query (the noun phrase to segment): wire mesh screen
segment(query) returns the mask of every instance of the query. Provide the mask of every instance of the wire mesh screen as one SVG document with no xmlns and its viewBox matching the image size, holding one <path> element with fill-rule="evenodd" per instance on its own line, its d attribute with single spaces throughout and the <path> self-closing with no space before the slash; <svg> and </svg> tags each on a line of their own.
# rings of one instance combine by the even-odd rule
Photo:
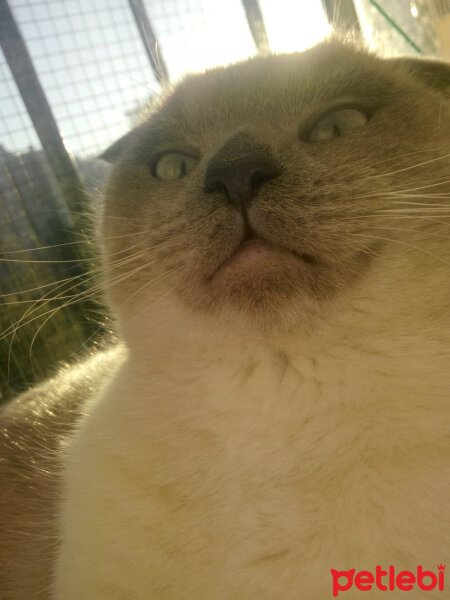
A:
<svg viewBox="0 0 450 600">
<path fill-rule="evenodd" d="M 273 50 L 282 51 L 298 50 L 315 42 L 330 31 L 323 0 L 226 0 L 77 0 L 0 0 L 0 11 L 9 6 L 49 106 L 48 115 L 33 114 L 34 102 L 39 90 L 20 86 L 14 68 L 17 61 L 19 72 L 27 60 L 8 56 L 6 50 L 0 54 L 0 400 L 7 398 L 50 373 L 57 363 L 71 358 L 100 340 L 108 329 L 106 315 L 90 292 L 98 268 L 89 238 L 89 223 L 98 203 L 99 190 L 108 172 L 107 164 L 95 158 L 134 124 L 141 109 L 152 96 L 161 92 L 160 77 L 152 62 L 160 65 L 172 81 L 188 70 L 198 70 L 242 59 L 256 52 L 254 32 L 262 27 Z M 74 159 L 73 165 L 67 156 L 55 157 L 54 143 L 46 135 L 53 119 L 59 132 L 60 154 L 68 151 Z M 70 188 L 87 192 L 85 204 L 70 198 Z M 411 2 L 401 0 L 407 29 Z M 360 13 L 368 2 L 355 2 Z M 259 20 L 254 28 L 249 15 Z M 392 3 L 381 2 L 387 11 Z M 144 28 L 146 18 L 151 26 Z"/>
<path fill-rule="evenodd" d="M 77 156 L 94 156 L 129 129 L 134 114 L 153 95 L 159 93 L 160 87 L 150 67 L 143 42 L 139 36 L 128 0 L 101 0 L 94 2 L 87 0 L 47 0 L 40 2 L 33 0 L 13 0 L 10 4 L 25 39 L 39 77 L 67 147 Z M 254 46 L 240 0 L 230 0 L 224 12 L 222 3 L 202 1 L 161 0 L 144 3 L 149 13 L 172 78 L 178 77 L 181 73 L 239 59 L 254 52 Z M 233 30 L 216 25 L 225 18 Z M 230 45 L 230 34 L 240 42 Z M 152 52 L 158 53 L 159 49 L 150 48 Z"/>
<path fill-rule="evenodd" d="M 12 0 L 9 4 L 66 147 L 74 158 L 84 186 L 94 207 L 98 200 L 99 189 L 108 171 L 107 165 L 94 157 L 130 128 L 140 110 L 150 97 L 160 92 L 160 85 L 151 68 L 147 51 L 158 54 L 163 46 L 170 77 L 177 77 L 184 71 L 239 59 L 253 53 L 255 48 L 240 0 L 229 0 L 225 19 L 238 30 L 239 44 L 229 45 L 230 29 L 218 28 L 220 3 L 196 1 L 156 1 L 144 3 L 160 44 L 156 47 L 148 40 L 141 38 L 128 0 L 42 0 Z M 48 153 L 38 137 L 5 58 L 0 53 L 0 249 L 1 253 L 0 270 L 0 396 L 3 400 L 49 374 L 59 362 L 67 360 L 95 342 L 105 331 L 105 317 L 88 296 L 88 288 L 97 266 L 76 217 L 67 205 L 66 199 L 48 161 Z M 205 46 L 215 50 L 205 54 Z"/>
<path fill-rule="evenodd" d="M 143 103 L 152 91 L 158 91 L 158 86 L 153 75 L 126 0 L 100 0 L 95 2 L 79 0 L 37 2 L 34 0 L 11 2 L 14 14 L 24 36 L 40 80 L 48 99 L 67 147 L 77 156 L 93 156 L 129 128 L 127 113 Z"/>
</svg>

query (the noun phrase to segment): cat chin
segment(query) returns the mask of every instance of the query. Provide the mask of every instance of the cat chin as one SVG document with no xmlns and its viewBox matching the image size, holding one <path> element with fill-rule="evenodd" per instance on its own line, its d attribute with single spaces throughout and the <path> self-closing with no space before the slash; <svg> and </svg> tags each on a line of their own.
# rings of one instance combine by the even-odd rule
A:
<svg viewBox="0 0 450 600">
<path fill-rule="evenodd" d="M 355 270 L 351 272 L 344 267 L 341 272 L 334 266 L 319 262 L 313 263 L 287 250 L 270 248 L 250 247 L 233 256 L 215 271 L 213 276 L 197 286 L 195 279 L 189 287 L 180 287 L 178 292 L 183 302 L 197 312 L 212 316 L 229 327 L 252 332 L 264 332 L 268 334 L 309 330 L 314 321 L 326 318 L 330 308 L 338 299 L 342 300 L 360 277 L 362 273 Z"/>
<path fill-rule="evenodd" d="M 196 323 L 199 330 L 212 331 L 221 336 L 224 331 L 237 339 L 242 335 L 256 339 L 261 335 L 272 338 L 286 333 L 301 334 L 314 328 L 314 324 L 325 319 L 337 299 L 343 300 L 356 281 L 358 274 L 354 273 L 351 278 L 345 268 L 340 275 L 334 266 L 318 262 L 313 264 L 290 251 L 258 243 L 252 243 L 231 253 L 209 276 L 205 264 L 186 265 L 182 275 L 168 283 L 150 288 L 141 284 L 131 285 L 125 295 L 123 289 L 115 291 L 109 298 L 112 308 L 119 319 L 121 336 L 127 340 L 129 336 L 127 330 L 132 329 L 132 336 L 151 341 L 158 330 L 158 337 L 178 335 L 178 331 L 187 333 L 187 323 Z M 335 279 L 339 279 L 339 286 L 333 284 Z M 158 276 L 163 284 L 165 277 Z"/>
</svg>

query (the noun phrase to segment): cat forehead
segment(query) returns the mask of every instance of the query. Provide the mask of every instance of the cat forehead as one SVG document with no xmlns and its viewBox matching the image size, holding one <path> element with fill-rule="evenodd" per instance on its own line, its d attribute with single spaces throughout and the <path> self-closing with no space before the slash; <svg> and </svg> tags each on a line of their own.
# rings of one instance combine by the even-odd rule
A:
<svg viewBox="0 0 450 600">
<path fill-rule="evenodd" d="M 113 144 L 101 157 L 110 162 L 129 156 L 129 151 L 148 153 L 148 149 L 189 144 L 195 147 L 203 140 L 207 141 L 212 132 L 226 131 L 244 126 L 265 127 L 269 123 L 275 131 L 280 125 L 288 129 L 298 126 L 302 119 L 314 119 L 323 111 L 332 109 L 334 105 L 355 104 L 370 112 L 390 103 L 399 110 L 407 97 L 410 109 L 418 114 L 431 103 L 441 105 L 450 84 L 450 66 L 444 63 L 414 59 L 387 59 L 379 58 L 352 44 L 331 40 L 301 53 L 284 54 L 255 57 L 242 62 L 209 70 L 202 74 L 190 75 L 156 101 L 140 126 Z"/>
<path fill-rule="evenodd" d="M 276 127 L 298 123 L 303 116 L 309 117 L 332 103 L 359 101 L 369 107 L 385 101 L 387 85 L 385 79 L 382 60 L 351 47 L 325 43 L 304 52 L 257 57 L 225 67 L 214 68 L 201 74 L 189 75 L 170 92 L 158 105 L 136 136 L 131 138 L 131 145 L 148 149 L 150 144 L 156 147 L 190 141 L 195 147 L 200 139 L 206 140 L 214 132 L 244 126 L 266 126 L 271 123 Z"/>
<path fill-rule="evenodd" d="M 318 98 L 333 98 L 336 94 L 357 93 L 373 94 L 383 89 L 386 79 L 382 61 L 364 52 L 336 44 L 324 43 L 310 50 L 300 53 L 284 54 L 253 58 L 243 62 L 224 67 L 213 69 L 202 74 L 189 76 L 177 86 L 161 111 L 166 114 L 184 112 L 197 113 L 199 108 L 203 109 L 207 106 L 215 112 L 214 108 L 237 108 L 243 111 L 253 111 L 258 108 L 265 109 L 277 103 L 284 103 L 306 101 L 310 102 Z"/>
</svg>

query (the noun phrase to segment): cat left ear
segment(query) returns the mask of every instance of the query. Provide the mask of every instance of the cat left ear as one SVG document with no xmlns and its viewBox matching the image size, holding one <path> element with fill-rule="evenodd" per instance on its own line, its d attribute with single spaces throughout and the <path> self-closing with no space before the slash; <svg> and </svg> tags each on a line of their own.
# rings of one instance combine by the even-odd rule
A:
<svg viewBox="0 0 450 600">
<path fill-rule="evenodd" d="M 391 59 L 411 74 L 430 87 L 450 98 L 450 64 L 443 61 L 426 59 L 402 58 L 400 59 Z"/>
<path fill-rule="evenodd" d="M 136 136 L 136 129 L 131 130 L 131 131 L 120 138 L 105 150 L 98 158 L 112 164 L 116 163 L 123 155 L 128 148 L 130 147 Z"/>
</svg>

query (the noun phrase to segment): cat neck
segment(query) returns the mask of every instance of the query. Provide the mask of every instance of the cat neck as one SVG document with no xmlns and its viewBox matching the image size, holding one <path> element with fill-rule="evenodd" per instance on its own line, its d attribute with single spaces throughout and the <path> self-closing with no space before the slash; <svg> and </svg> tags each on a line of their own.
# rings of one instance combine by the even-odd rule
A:
<svg viewBox="0 0 450 600">
<path fill-rule="evenodd" d="M 372 395 L 388 398 L 390 403 L 404 402 L 404 391 L 417 398 L 433 395 L 429 382 L 436 382 L 436 394 L 440 395 L 440 376 L 448 360 L 445 341 L 412 323 L 414 317 L 392 320 L 387 306 L 384 313 L 370 313 L 368 301 L 364 303 L 365 310 L 358 310 L 356 295 L 347 312 L 341 305 L 330 306 L 325 318 L 316 318 L 295 331 L 268 335 L 243 328 L 227 326 L 210 316 L 194 314 L 174 299 L 164 300 L 164 307 L 155 307 L 154 317 L 142 322 L 137 311 L 134 322 L 128 317 L 124 336 L 128 345 L 127 380 L 136 382 L 145 397 L 147 390 L 157 388 L 162 395 L 199 395 L 217 399 L 219 387 L 234 399 L 265 395 L 274 399 L 295 394 L 294 387 L 302 396 L 328 397 L 327 402 L 334 402 L 338 390 L 342 390 L 342 399 Z M 436 379 L 428 377 L 424 390 L 423 374 L 436 372 Z"/>
</svg>

